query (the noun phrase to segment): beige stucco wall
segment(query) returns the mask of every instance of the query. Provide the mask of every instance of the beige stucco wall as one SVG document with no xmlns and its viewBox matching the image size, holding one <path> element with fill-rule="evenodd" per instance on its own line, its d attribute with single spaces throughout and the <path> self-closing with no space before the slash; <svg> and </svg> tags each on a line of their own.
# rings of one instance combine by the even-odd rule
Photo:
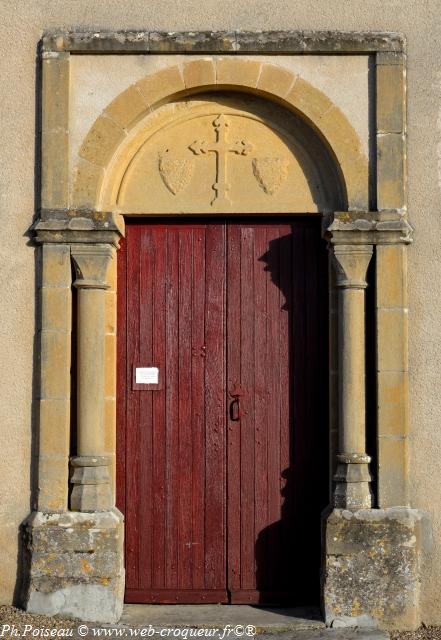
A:
<svg viewBox="0 0 441 640">
<path fill-rule="evenodd" d="M 368 3 L 357 0 L 322 0 L 315 2 L 275 0 L 271 3 L 255 0 L 248 2 L 203 0 L 164 0 L 158 2 L 106 0 L 102 2 L 50 0 L 0 0 L 1 21 L 0 76 L 0 121 L 2 128 L 2 143 L 0 147 L 0 213 L 3 232 L 0 253 L 1 336 L 0 341 L 0 433 L 2 448 L 0 471 L 0 602 L 11 602 L 16 576 L 18 525 L 30 510 L 31 408 L 33 374 L 34 306 L 34 252 L 25 235 L 34 214 L 35 174 L 36 48 L 43 29 L 121 29 L 125 28 L 169 30 L 202 29 L 298 29 L 391 30 L 404 32 L 408 39 L 409 211 L 415 229 L 415 244 L 409 252 L 410 308 L 411 425 L 411 489 L 413 506 L 426 510 L 432 515 L 435 544 L 426 568 L 423 590 L 423 616 L 427 623 L 441 623 L 439 596 L 441 585 L 441 500 L 438 493 L 441 480 L 441 398 L 436 389 L 441 351 L 441 301 L 435 290 L 441 279 L 441 263 L 439 256 L 441 168 L 441 44 L 436 28 L 441 7 L 440 0 L 420 1 L 372 0 Z"/>
</svg>

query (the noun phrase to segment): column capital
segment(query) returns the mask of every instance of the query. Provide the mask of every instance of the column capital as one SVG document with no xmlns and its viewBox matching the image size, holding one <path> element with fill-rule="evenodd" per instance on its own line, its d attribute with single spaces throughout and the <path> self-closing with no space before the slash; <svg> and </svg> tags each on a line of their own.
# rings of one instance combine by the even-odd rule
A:
<svg viewBox="0 0 441 640">
<path fill-rule="evenodd" d="M 339 288 L 365 289 L 367 287 L 366 274 L 369 263 L 373 254 L 373 247 L 370 245 L 346 245 L 340 244 L 331 246 L 331 251 L 336 274 L 336 286 Z"/>
<path fill-rule="evenodd" d="M 71 249 L 71 254 L 76 274 L 76 278 L 74 282 L 74 286 L 81 289 L 108 289 L 110 285 L 107 282 L 107 271 L 114 254 L 114 248 L 108 244 L 74 244 Z"/>
</svg>

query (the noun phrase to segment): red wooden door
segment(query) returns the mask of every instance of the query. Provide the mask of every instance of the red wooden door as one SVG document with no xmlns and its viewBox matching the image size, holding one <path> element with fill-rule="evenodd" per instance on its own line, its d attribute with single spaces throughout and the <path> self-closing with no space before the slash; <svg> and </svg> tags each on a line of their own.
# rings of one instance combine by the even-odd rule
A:
<svg viewBox="0 0 441 640">
<path fill-rule="evenodd" d="M 320 240 L 318 219 L 271 223 L 248 220 L 214 223 L 129 223 L 118 261 L 118 429 L 117 454 L 118 505 L 126 516 L 126 600 L 130 602 L 213 602 L 310 603 L 318 600 L 320 549 L 320 512 L 327 502 L 326 344 L 326 256 Z M 159 383 L 153 386 L 133 383 L 135 367 L 158 367 Z"/>
</svg>

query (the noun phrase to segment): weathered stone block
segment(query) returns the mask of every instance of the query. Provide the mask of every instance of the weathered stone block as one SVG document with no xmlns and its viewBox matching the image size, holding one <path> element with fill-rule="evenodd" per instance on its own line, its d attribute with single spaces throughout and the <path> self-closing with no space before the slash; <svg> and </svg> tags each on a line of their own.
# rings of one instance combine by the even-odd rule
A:
<svg viewBox="0 0 441 640">
<path fill-rule="evenodd" d="M 395 307 L 407 307 L 407 247 L 403 243 L 392 245 L 377 245 L 376 250 L 377 269 L 376 272 L 376 302 L 377 306 Z"/>
<path fill-rule="evenodd" d="M 75 169 L 75 173 L 72 199 L 74 207 L 83 208 L 95 208 L 97 204 L 98 193 L 104 173 L 104 171 L 102 167 L 80 159 Z"/>
<path fill-rule="evenodd" d="M 325 562 L 323 574 L 324 611 L 327 625 L 352 626 L 371 623 L 386 629 L 416 629 L 420 624 L 419 613 L 420 557 L 424 530 L 424 518 L 422 512 L 404 507 L 397 507 L 388 509 L 372 509 L 353 512 L 335 509 L 324 520 L 324 538 Z"/>
<path fill-rule="evenodd" d="M 264 91 L 280 96 L 285 96 L 291 88 L 296 80 L 295 76 L 287 70 L 275 65 L 262 65 L 262 70 L 258 82 L 258 88 Z"/>
<path fill-rule="evenodd" d="M 216 83 L 216 71 L 214 63 L 212 59 L 203 59 L 201 60 L 195 60 L 184 64 L 183 69 L 183 76 L 185 85 L 188 89 L 196 86 L 211 85 Z"/>
<path fill-rule="evenodd" d="M 377 134 L 377 173 L 378 177 L 377 188 L 377 203 L 378 209 L 402 209 L 405 205 L 405 169 L 404 136 L 400 133 Z"/>
<path fill-rule="evenodd" d="M 71 350 L 71 336 L 70 332 L 47 331 L 43 330 L 41 333 L 41 377 L 40 390 L 42 398 L 58 397 L 65 398 L 70 396 L 70 372 Z"/>
<path fill-rule="evenodd" d="M 69 206 L 69 202 L 68 185 L 69 181 L 68 160 L 68 150 L 69 138 L 67 128 L 55 130 L 43 130 L 41 137 L 42 152 L 41 175 L 41 199 L 42 205 L 48 208 L 63 208 Z"/>
<path fill-rule="evenodd" d="M 179 68 L 176 66 L 161 70 L 152 76 L 148 76 L 137 83 L 136 86 L 140 91 L 149 105 L 153 105 L 163 99 L 179 92 L 185 89 L 185 85 Z"/>
<path fill-rule="evenodd" d="M 39 418 L 39 443 L 40 451 L 46 455 L 55 454 L 63 454 L 67 458 L 69 454 L 69 444 L 70 402 L 70 398 L 62 399 L 54 399 L 41 399 L 39 406 L 40 415 Z"/>
<path fill-rule="evenodd" d="M 286 100 L 292 104 L 309 118 L 314 121 L 322 117 L 326 112 L 334 107 L 333 102 L 324 95 L 324 93 L 316 91 L 310 84 L 301 78 L 297 78 L 292 88 L 286 95 Z"/>
<path fill-rule="evenodd" d="M 39 508 L 48 512 L 61 512 L 67 508 L 68 494 L 68 456 L 64 455 L 52 453 L 44 454 L 40 450 L 38 470 L 39 475 L 38 480 L 38 504 Z"/>
<path fill-rule="evenodd" d="M 68 207 L 68 134 L 69 102 L 69 87 L 70 79 L 68 54 L 60 54 L 56 57 L 44 59 L 42 63 L 43 82 L 42 87 L 42 164 L 41 168 L 42 180 L 41 198 L 43 207 Z"/>
<path fill-rule="evenodd" d="M 148 110 L 148 107 L 145 100 L 138 89 L 134 86 L 131 86 L 111 102 L 104 112 L 122 127 L 126 128 L 135 122 Z"/>
<path fill-rule="evenodd" d="M 70 287 L 42 287 L 41 291 L 42 327 L 47 330 L 70 332 L 72 319 L 71 316 L 71 292 Z"/>
<path fill-rule="evenodd" d="M 65 287 L 70 287 L 72 279 L 71 274 L 70 246 L 61 244 L 45 244 L 42 248 L 43 257 L 42 286 Z"/>
<path fill-rule="evenodd" d="M 399 309 L 380 308 L 377 312 L 377 331 L 378 349 L 377 360 L 378 370 L 385 371 L 402 371 L 407 369 L 408 365 L 408 316 L 407 309 Z"/>
<path fill-rule="evenodd" d="M 122 127 L 105 115 L 101 115 L 95 122 L 92 128 L 82 144 L 79 155 L 83 158 L 94 164 L 105 167 L 111 158 L 116 148 L 122 141 L 126 134 Z"/>
<path fill-rule="evenodd" d="M 386 507 L 399 504 L 405 505 L 409 502 L 407 493 L 407 489 L 409 480 L 408 459 L 408 442 L 406 437 L 397 438 L 380 436 L 378 438 L 378 465 L 379 469 L 378 478 L 378 490 L 379 502 L 381 506 Z"/>
<path fill-rule="evenodd" d="M 33 513 L 26 524 L 26 538 L 30 559 L 30 584 L 26 609 L 30 612 L 49 615 L 72 616 L 87 621 L 114 623 L 118 621 L 122 611 L 124 586 L 123 551 L 123 519 L 121 514 L 115 509 L 109 512 L 84 514 L 68 512 L 63 514 L 53 514 Z"/>
<path fill-rule="evenodd" d="M 262 65 L 257 61 L 246 61 L 233 57 L 228 58 L 222 58 L 217 61 L 217 84 L 233 85 L 236 84 L 252 87 L 256 87 Z"/>
<path fill-rule="evenodd" d="M 400 57 L 401 64 L 377 64 L 376 71 L 377 113 L 377 132 L 398 133 L 403 132 L 405 127 L 404 117 L 405 113 L 405 92 L 403 56 Z"/>
</svg>

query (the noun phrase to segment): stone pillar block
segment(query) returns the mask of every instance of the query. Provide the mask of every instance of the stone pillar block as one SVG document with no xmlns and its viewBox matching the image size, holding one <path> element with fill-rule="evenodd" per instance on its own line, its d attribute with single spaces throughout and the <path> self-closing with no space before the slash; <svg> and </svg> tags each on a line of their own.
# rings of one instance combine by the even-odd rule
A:
<svg viewBox="0 0 441 640">
<path fill-rule="evenodd" d="M 38 499 L 38 508 L 46 512 L 61 511 L 67 508 L 68 490 L 68 467 L 70 432 L 71 356 L 71 273 L 70 248 L 65 244 L 45 244 L 42 248 L 42 268 L 40 292 L 41 310 L 40 345 L 41 352 L 40 361 L 39 438 Z"/>
<path fill-rule="evenodd" d="M 117 509 L 90 514 L 69 512 L 61 514 L 46 514 L 39 512 L 32 513 L 25 526 L 27 547 L 31 554 L 29 591 L 26 609 L 31 613 L 78 618 L 85 621 L 100 623 L 117 623 L 122 613 L 124 590 L 123 544 L 124 529 L 122 515 Z"/>
<path fill-rule="evenodd" d="M 378 626 L 384 629 L 414 630 L 420 625 L 419 604 L 421 552 L 426 529 L 426 521 L 422 512 L 405 507 L 396 507 L 387 509 L 371 509 L 352 511 L 335 509 L 324 519 L 323 536 L 325 559 L 322 575 L 323 589 L 323 605 L 326 623 L 330 626 Z"/>
</svg>

